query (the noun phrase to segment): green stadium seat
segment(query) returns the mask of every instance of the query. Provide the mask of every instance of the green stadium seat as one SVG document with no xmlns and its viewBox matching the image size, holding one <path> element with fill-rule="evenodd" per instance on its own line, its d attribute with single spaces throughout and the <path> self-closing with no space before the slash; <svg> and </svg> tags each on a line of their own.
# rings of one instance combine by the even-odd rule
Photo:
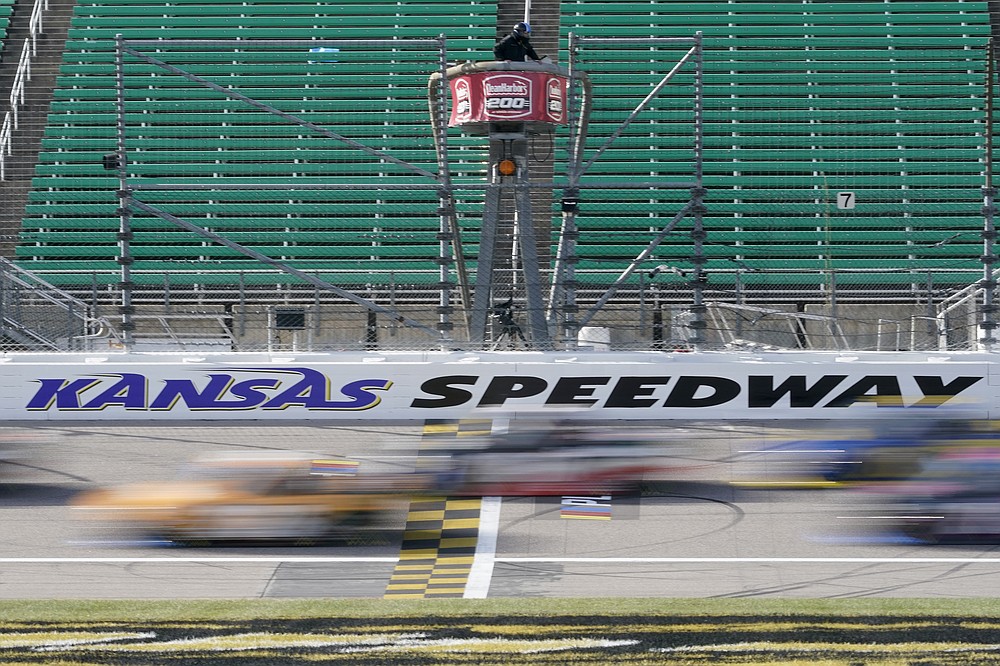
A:
<svg viewBox="0 0 1000 666">
<path fill-rule="evenodd" d="M 738 270 L 746 283 L 781 284 L 774 279 L 821 284 L 828 269 L 865 271 L 856 283 L 905 284 L 921 271 L 936 270 L 935 284 L 967 284 L 974 279 L 981 247 L 985 60 L 982 50 L 991 31 L 986 2 L 918 2 L 764 3 L 747 1 L 675 3 L 566 0 L 560 4 L 562 36 L 679 37 L 702 31 L 704 50 L 704 159 L 706 255 L 710 284 L 732 285 Z M 678 74 L 645 112 L 592 165 L 583 182 L 608 179 L 682 181 L 693 172 L 691 67 Z M 591 189 L 581 193 L 577 268 L 626 264 L 673 216 L 688 198 L 687 190 L 665 191 Z M 578 65 L 589 74 L 595 99 L 585 159 L 609 136 L 687 47 L 657 46 L 652 66 L 649 45 L 584 47 Z M 693 266 L 689 219 L 657 247 L 650 261 Z M 850 211 L 836 208 L 837 192 L 853 191 L 859 205 Z M 792 269 L 815 275 L 781 274 Z"/>
<path fill-rule="evenodd" d="M 829 268 L 846 271 L 839 283 L 906 285 L 930 269 L 936 284 L 966 284 L 977 267 L 982 221 L 983 48 L 991 32 L 987 3 L 952 0 L 928 2 L 626 2 L 563 0 L 560 21 L 564 49 L 567 36 L 688 36 L 700 30 L 704 38 L 705 255 L 712 285 L 822 284 Z M 427 122 L 427 60 L 402 51 L 394 62 L 363 48 L 330 55 L 249 47 L 235 59 L 231 51 L 168 45 L 170 40 L 428 38 L 447 33 L 452 60 L 492 59 L 496 3 L 441 0 L 391 4 L 352 0 L 327 3 L 278 0 L 78 0 L 23 223 L 17 261 L 61 284 L 97 269 L 107 285 L 116 280 L 117 178 L 102 168 L 102 156 L 117 146 L 113 37 L 166 40 L 158 56 L 216 84 L 225 86 L 435 172 L 435 153 Z M 129 56 L 126 65 L 126 106 L 136 117 L 126 137 L 132 174 L 141 184 L 228 184 L 243 190 L 143 190 L 142 200 L 310 270 L 323 271 L 346 284 L 437 283 L 437 200 L 433 190 L 362 192 L 254 188 L 263 185 L 373 182 L 400 185 L 429 182 L 393 164 L 359 158 L 329 139 Z M 692 174 L 691 69 L 687 67 L 592 166 L 582 182 L 602 185 L 582 193 L 578 270 L 606 270 L 634 258 L 689 198 L 688 190 L 614 187 L 639 181 L 690 181 Z M 153 215 L 133 215 L 136 282 L 162 285 L 164 272 L 173 284 L 234 285 L 255 262 L 183 232 Z M 591 77 L 595 94 L 586 156 L 600 146 L 671 65 L 681 47 L 659 49 L 652 67 L 648 46 L 583 51 L 580 65 Z M 484 177 L 482 141 L 451 132 L 453 169 L 474 183 Z M 659 245 L 652 260 L 687 265 L 692 255 L 688 221 Z M 475 258 L 481 195 L 478 191 L 460 201 L 468 256 Z M 836 209 L 838 191 L 855 192 L 857 209 Z M 567 155 L 564 132 L 556 140 L 557 163 Z M 293 277 L 268 275 L 277 284 L 294 284 Z M 560 212 L 556 202 L 549 221 L 557 228 Z M 371 86 L 380 86 L 392 94 L 371 95 Z"/>
</svg>

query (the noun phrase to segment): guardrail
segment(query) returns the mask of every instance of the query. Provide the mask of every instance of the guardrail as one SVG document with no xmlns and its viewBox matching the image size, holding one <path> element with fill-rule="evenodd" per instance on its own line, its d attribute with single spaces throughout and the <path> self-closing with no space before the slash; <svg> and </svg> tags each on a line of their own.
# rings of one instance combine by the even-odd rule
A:
<svg viewBox="0 0 1000 666">
<path fill-rule="evenodd" d="M 89 305 L 43 280 L 6 259 L 0 257 L 0 332 L 18 341 L 26 348 L 48 350 L 79 349 L 80 345 L 96 339 L 107 339 L 111 341 L 121 341 L 114 325 L 104 317 L 94 317 Z"/>
</svg>

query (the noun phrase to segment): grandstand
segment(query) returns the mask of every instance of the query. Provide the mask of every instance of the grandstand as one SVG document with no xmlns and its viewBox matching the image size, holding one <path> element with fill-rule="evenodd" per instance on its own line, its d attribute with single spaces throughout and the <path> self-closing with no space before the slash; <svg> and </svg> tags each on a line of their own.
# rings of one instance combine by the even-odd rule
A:
<svg viewBox="0 0 1000 666">
<path fill-rule="evenodd" d="M 710 231 L 707 269 L 716 281 L 729 282 L 737 267 L 744 266 L 744 285 L 762 288 L 823 285 L 836 270 L 840 287 L 855 284 L 887 290 L 923 280 L 929 269 L 936 285 L 970 283 L 976 276 L 982 217 L 985 58 L 982 50 L 990 31 L 986 3 L 957 2 L 721 3 L 620 3 L 585 1 L 563 2 L 562 33 L 631 35 L 705 32 L 705 185 L 708 190 L 705 226 Z M 581 241 L 595 240 L 594 246 L 581 248 L 582 259 L 631 256 L 635 236 L 648 231 L 648 199 L 635 198 L 623 216 L 623 193 L 613 191 L 601 204 Z M 682 175 L 686 168 L 660 127 L 666 120 L 653 116 L 642 124 L 648 138 L 638 154 L 653 173 Z M 650 86 L 637 54 L 635 71 L 596 71 L 583 62 L 596 88 L 612 96 L 623 86 Z M 605 174 L 624 174 L 636 160 L 636 142 L 620 145 Z M 688 242 L 681 238 L 661 249 L 660 260 L 690 268 Z M 837 192 L 853 191 L 857 207 L 837 209 Z M 601 215 L 616 214 L 615 225 L 602 225 Z M 615 122 L 596 113 L 590 123 Z"/>
<path fill-rule="evenodd" d="M 702 84 L 701 140 L 706 238 L 693 250 L 691 221 L 684 220 L 635 268 L 599 323 L 629 330 L 628 339 L 649 343 L 646 304 L 684 306 L 698 288 L 712 301 L 791 310 L 849 304 L 932 304 L 981 279 L 988 134 L 987 44 L 992 30 L 988 3 L 963 0 L 924 2 L 699 2 L 565 0 L 536 5 L 562 63 L 576 57 L 595 91 L 584 159 L 600 149 L 644 96 L 677 63 L 678 49 L 638 47 L 569 50 L 569 37 L 675 37 L 703 33 L 703 80 L 688 66 L 595 160 L 583 180 L 574 263 L 581 305 L 593 303 L 692 196 L 686 188 L 625 189 L 623 182 L 690 180 L 694 162 L 693 85 Z M 499 19 L 524 6 L 489 0 L 431 0 L 391 3 L 242 0 L 77 0 L 14 253 L 16 265 L 93 305 L 119 305 L 123 266 L 118 174 L 103 163 L 123 134 L 128 176 L 142 202 L 378 303 L 427 311 L 429 306 L 464 308 L 460 288 L 439 302 L 443 263 L 453 272 L 443 281 L 460 282 L 455 261 L 443 253 L 437 155 L 428 122 L 427 79 L 442 66 L 429 41 L 445 34 L 447 62 L 490 59 Z M 194 303 L 214 314 L 255 303 L 308 305 L 342 302 L 310 285 L 144 210 L 132 212 L 127 265 L 132 304 Z M 486 153 L 483 140 L 451 129 L 447 171 L 455 186 L 461 250 L 474 280 Z M 540 171 L 549 162 L 556 185 L 566 180 L 568 132 L 534 138 Z M 550 210 L 535 213 L 549 257 L 555 256 L 561 215 L 558 186 Z M 116 81 L 115 35 L 134 41 L 137 51 L 200 79 L 199 82 L 129 53 Z M 327 130 L 378 151 L 366 153 L 331 139 Z M 698 268 L 708 281 L 694 286 L 686 277 Z M 261 109 L 260 105 L 292 115 L 299 123 Z M 396 40 L 395 48 L 362 40 Z M 116 108 L 119 82 L 125 111 Z M 230 40 L 253 41 L 249 49 Z"/>
<path fill-rule="evenodd" d="M 352 198 L 328 201 L 314 194 L 284 190 L 256 194 L 253 187 L 267 181 L 303 185 L 347 179 L 388 178 L 407 183 L 407 173 L 356 160 L 342 144 L 148 64 L 130 61 L 127 69 L 126 112 L 137 107 L 141 128 L 128 127 L 127 148 L 134 175 L 145 182 L 187 183 L 223 178 L 228 185 L 245 183 L 249 190 L 220 193 L 162 191 L 147 198 L 150 202 L 172 201 L 171 213 L 212 219 L 211 227 L 257 247 L 263 253 L 299 262 L 299 269 L 346 269 L 337 282 L 370 282 L 369 272 L 351 278 L 351 271 L 371 267 L 377 272 L 433 268 L 437 254 L 434 192 L 420 201 L 382 201 L 378 216 L 409 215 L 413 218 L 391 225 L 373 224 L 373 208 Z M 433 38 L 441 31 L 458 31 L 468 45 L 454 57 L 485 58 L 495 33 L 495 7 L 487 3 L 431 2 L 400 6 L 363 3 L 212 3 L 110 2 L 78 3 L 37 168 L 37 178 L 24 218 L 24 235 L 16 253 L 23 263 L 65 285 L 65 274 L 97 270 L 99 284 L 116 280 L 117 175 L 102 168 L 102 156 L 116 150 L 115 34 L 137 39 L 212 40 L 339 40 Z M 397 51 L 385 62 L 386 53 L 345 46 L 342 54 L 311 53 L 307 43 L 235 55 L 233 47 L 190 44 L 155 48 L 157 57 L 316 124 L 333 127 L 385 150 L 399 149 L 406 159 L 437 169 L 427 118 L 426 85 L 428 74 L 438 66 L 432 49 Z M 160 285 L 167 273 L 171 284 L 235 284 L 237 271 L 251 269 L 227 248 L 214 248 L 158 219 L 135 218 L 133 249 L 135 279 Z M 383 100 L 369 98 L 381 88 Z"/>
</svg>

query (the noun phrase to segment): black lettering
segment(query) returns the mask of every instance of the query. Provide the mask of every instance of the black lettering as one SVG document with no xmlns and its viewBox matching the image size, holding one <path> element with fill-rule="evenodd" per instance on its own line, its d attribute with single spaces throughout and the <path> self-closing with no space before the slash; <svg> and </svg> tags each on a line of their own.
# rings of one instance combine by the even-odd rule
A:
<svg viewBox="0 0 1000 666">
<path fill-rule="evenodd" d="M 621 377 L 615 385 L 608 399 L 604 404 L 604 408 L 631 408 L 652 407 L 658 399 L 647 399 L 640 396 L 650 396 L 657 386 L 666 385 L 670 379 L 669 375 L 664 377 Z"/>
<path fill-rule="evenodd" d="M 508 376 L 497 376 L 491 381 L 478 404 L 479 407 L 490 406 L 501 406 L 510 398 L 521 398 L 534 396 L 543 392 L 548 385 L 546 381 L 540 378 L 528 376 L 524 377 Z"/>
<path fill-rule="evenodd" d="M 597 386 L 605 385 L 610 381 L 610 377 L 564 377 L 559 379 L 546 401 L 550 405 L 592 405 L 596 403 L 597 399 L 582 399 L 592 395 Z"/>
<path fill-rule="evenodd" d="M 844 375 L 826 375 L 820 379 L 811 387 L 807 387 L 807 378 L 803 376 L 789 376 L 776 387 L 774 385 L 775 378 L 771 376 L 748 376 L 748 408 L 766 408 L 773 407 L 785 394 L 789 394 L 790 408 L 807 408 L 814 407 L 848 376 Z"/>
<path fill-rule="evenodd" d="M 959 377 L 946 384 L 940 376 L 914 376 L 915 381 L 925 396 L 911 406 L 916 407 L 938 406 L 946 402 L 968 388 L 981 381 L 982 377 Z"/>
<path fill-rule="evenodd" d="M 701 376 L 692 376 L 690 377 L 680 377 L 664 403 L 664 407 L 710 407 L 726 403 L 739 395 L 741 388 L 738 382 L 726 378 Z M 711 395 L 695 398 L 696 393 L 703 387 L 708 387 L 714 391 Z"/>
<path fill-rule="evenodd" d="M 436 399 L 422 398 L 416 398 L 411 402 L 411 407 L 418 408 L 438 408 L 458 406 L 467 402 L 472 398 L 472 393 L 464 389 L 454 387 L 452 384 L 463 384 L 474 385 L 479 377 L 458 375 L 432 378 L 424 382 L 421 386 L 421 390 L 428 394 L 442 396 Z"/>
<path fill-rule="evenodd" d="M 847 407 L 857 402 L 874 402 L 880 407 L 899 407 L 903 406 L 902 395 L 898 379 L 892 376 L 865 376 L 828 403 L 823 407 Z M 869 393 L 874 389 L 874 394 Z"/>
</svg>

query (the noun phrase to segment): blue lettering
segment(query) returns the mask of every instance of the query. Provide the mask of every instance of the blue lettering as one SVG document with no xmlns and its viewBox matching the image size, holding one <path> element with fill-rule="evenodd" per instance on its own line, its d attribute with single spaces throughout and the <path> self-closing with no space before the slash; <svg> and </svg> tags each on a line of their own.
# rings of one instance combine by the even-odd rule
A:
<svg viewBox="0 0 1000 666">
<path fill-rule="evenodd" d="M 308 368 L 297 368 L 293 370 L 303 375 L 301 380 L 272 398 L 263 405 L 263 409 L 284 409 L 295 404 L 309 409 L 350 410 L 361 410 L 368 409 L 378 404 L 382 398 L 369 392 L 373 390 L 386 390 L 392 385 L 390 380 L 372 379 L 357 380 L 346 385 L 340 391 L 351 400 L 344 401 L 331 400 L 329 378 L 322 373 Z"/>
<path fill-rule="evenodd" d="M 118 381 L 82 406 L 81 408 L 87 410 L 101 410 L 108 406 L 117 405 L 130 409 L 146 409 L 146 378 L 142 375 L 131 373 L 121 373 Z"/>
<path fill-rule="evenodd" d="M 86 378 L 71 381 L 64 379 L 41 379 L 37 381 L 42 385 L 26 406 L 27 410 L 48 410 L 55 403 L 56 409 L 80 409 L 79 393 L 99 383 L 99 379 Z"/>
<path fill-rule="evenodd" d="M 343 408 L 357 411 L 369 409 L 377 405 L 381 402 L 381 396 L 370 393 L 370 391 L 387 391 L 392 385 L 391 380 L 369 379 L 347 383 L 341 390 L 344 395 L 349 397 L 354 398 L 353 406 Z"/>
<path fill-rule="evenodd" d="M 319 371 L 307 368 L 228 368 L 229 372 L 211 373 L 203 385 L 195 379 L 165 379 L 159 392 L 151 396 L 147 388 L 148 380 L 144 375 L 136 373 L 101 374 L 79 379 L 39 379 L 40 387 L 26 405 L 28 410 L 99 410 L 109 407 L 121 407 L 131 410 L 169 411 L 179 405 L 191 410 L 244 410 L 257 408 L 276 409 L 298 406 L 311 410 L 363 410 L 372 408 L 381 402 L 381 396 L 375 392 L 388 390 L 393 383 L 386 379 L 362 379 L 347 383 L 340 390 L 341 395 L 333 397 L 329 377 Z M 273 375 L 236 381 L 237 373 L 264 373 Z M 292 382 L 285 382 L 273 374 L 292 375 Z M 87 398 L 83 394 L 92 389 L 97 394 Z M 113 378 L 107 382 L 101 378 Z"/>
<path fill-rule="evenodd" d="M 280 384 L 280 380 L 272 378 L 267 380 L 262 378 L 239 382 L 232 386 L 230 390 L 230 394 L 241 399 L 240 401 L 235 401 L 228 403 L 239 409 L 247 409 L 256 407 L 264 403 L 267 399 L 269 395 L 257 389 L 265 388 L 268 389 L 276 389 Z"/>
<path fill-rule="evenodd" d="M 182 379 L 169 379 L 164 381 L 165 386 L 148 407 L 154 410 L 171 410 L 180 399 L 190 408 L 198 410 L 213 409 L 243 409 L 255 407 L 266 400 L 266 395 L 256 391 L 249 390 L 248 386 L 259 386 L 274 388 L 280 383 L 278 379 L 259 379 L 249 380 L 233 385 L 234 378 L 227 374 L 211 374 L 209 382 L 200 392 L 195 386 L 192 380 Z M 227 391 L 240 399 L 227 401 L 221 399 Z"/>
</svg>

